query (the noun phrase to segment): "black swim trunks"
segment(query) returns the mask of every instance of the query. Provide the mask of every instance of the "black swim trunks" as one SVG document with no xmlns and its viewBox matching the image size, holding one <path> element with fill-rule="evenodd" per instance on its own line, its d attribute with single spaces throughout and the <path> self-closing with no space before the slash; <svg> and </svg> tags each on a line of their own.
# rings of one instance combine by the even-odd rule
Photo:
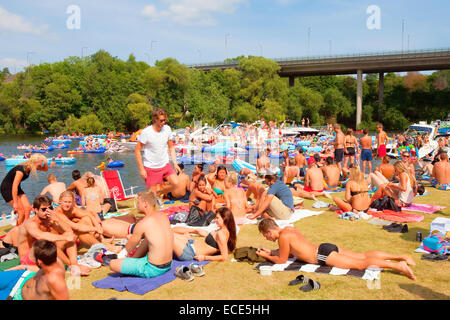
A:
<svg viewBox="0 0 450 320">
<path fill-rule="evenodd" d="M 344 148 L 340 149 L 335 149 L 334 154 L 334 159 L 336 163 L 338 163 L 342 161 L 344 157 Z"/>
<path fill-rule="evenodd" d="M 326 265 L 326 261 L 329 255 L 333 252 L 339 252 L 339 250 L 337 246 L 333 244 L 327 243 L 323 243 L 319 245 L 319 246 L 317 254 L 317 259 L 320 266 L 322 266 Z"/>
<path fill-rule="evenodd" d="M 355 148 L 353 147 L 348 147 L 347 149 L 347 153 L 344 154 L 347 156 L 354 156 L 355 154 Z"/>
</svg>

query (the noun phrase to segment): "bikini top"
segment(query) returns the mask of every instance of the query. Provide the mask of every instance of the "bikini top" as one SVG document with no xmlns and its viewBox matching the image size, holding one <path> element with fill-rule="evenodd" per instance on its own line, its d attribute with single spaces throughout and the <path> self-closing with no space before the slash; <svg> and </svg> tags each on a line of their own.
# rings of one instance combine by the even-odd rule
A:
<svg viewBox="0 0 450 320">
<path fill-rule="evenodd" d="M 351 191 L 351 195 L 352 197 L 359 194 L 363 193 L 367 193 L 369 191 L 367 190 L 363 191 Z"/>
<path fill-rule="evenodd" d="M 210 246 L 216 249 L 219 249 L 218 245 L 216 241 L 210 232 L 205 239 L 205 242 Z"/>
</svg>

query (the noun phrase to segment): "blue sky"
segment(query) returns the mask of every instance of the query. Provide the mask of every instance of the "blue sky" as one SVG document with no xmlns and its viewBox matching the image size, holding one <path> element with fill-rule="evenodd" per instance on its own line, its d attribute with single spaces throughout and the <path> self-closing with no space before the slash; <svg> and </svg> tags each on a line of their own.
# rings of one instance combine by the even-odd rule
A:
<svg viewBox="0 0 450 320">
<path fill-rule="evenodd" d="M 262 55 L 268 58 L 299 57 L 308 55 L 308 29 L 310 28 L 309 55 L 321 55 L 402 50 L 402 23 L 404 27 L 403 38 L 403 48 L 413 50 L 450 47 L 450 1 L 442 0 L 416 1 L 336 0 L 131 0 L 127 1 L 109 0 L 0 0 L 0 68 L 7 66 L 11 72 L 20 71 L 29 63 L 35 64 L 59 61 L 71 56 L 90 55 L 102 48 L 120 59 L 127 59 L 132 52 L 138 60 L 153 63 L 170 56 L 185 64 L 215 62 L 241 55 Z M 367 26 L 367 21 L 372 16 L 365 11 L 373 4 L 380 9 L 380 28 L 370 30 Z M 71 29 L 67 28 L 67 21 L 74 22 L 71 12 L 66 12 L 72 4 L 80 9 L 80 28 Z"/>
</svg>

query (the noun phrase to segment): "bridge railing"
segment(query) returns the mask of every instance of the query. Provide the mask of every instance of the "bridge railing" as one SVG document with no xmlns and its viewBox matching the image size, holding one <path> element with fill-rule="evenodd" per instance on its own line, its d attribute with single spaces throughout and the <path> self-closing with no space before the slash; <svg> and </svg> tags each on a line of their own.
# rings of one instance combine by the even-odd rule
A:
<svg viewBox="0 0 450 320">
<path fill-rule="evenodd" d="M 347 60 L 351 61 L 356 59 L 359 60 L 369 60 L 377 59 L 381 60 L 386 58 L 388 56 L 410 58 L 430 57 L 430 55 L 438 57 L 445 56 L 450 56 L 450 48 L 439 48 L 435 49 L 407 50 L 372 52 L 365 52 L 353 54 L 324 55 L 316 56 L 276 58 L 268 58 L 281 64 L 286 64 L 293 63 L 297 64 L 302 63 L 311 63 L 313 60 L 315 64 L 320 62 L 327 63 L 338 60 L 343 62 Z M 227 61 L 187 65 L 189 67 L 228 67 L 237 66 L 240 62 L 237 60 L 231 60 Z"/>
</svg>

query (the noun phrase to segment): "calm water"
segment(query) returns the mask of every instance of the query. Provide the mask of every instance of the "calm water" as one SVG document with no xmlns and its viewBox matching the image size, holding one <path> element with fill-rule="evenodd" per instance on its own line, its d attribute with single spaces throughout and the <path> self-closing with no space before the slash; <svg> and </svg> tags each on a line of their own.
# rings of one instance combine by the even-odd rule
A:
<svg viewBox="0 0 450 320">
<path fill-rule="evenodd" d="M 122 161 L 126 164 L 123 168 L 114 168 L 119 171 L 125 188 L 132 186 L 138 186 L 134 192 L 145 190 L 145 184 L 140 176 L 134 154 L 134 149 L 119 153 L 103 153 L 105 154 L 89 153 L 76 154 L 72 155 L 78 160 L 74 165 L 57 165 L 53 168 L 49 168 L 48 172 L 38 171 L 38 180 L 31 176 L 25 181 L 21 185 L 31 204 L 34 199 L 48 183 L 46 177 L 47 174 L 51 173 L 55 174 L 58 180 L 64 182 L 68 187 L 73 181 L 71 174 L 73 170 L 78 169 L 83 174 L 88 171 L 100 175 L 100 171 L 94 169 L 109 156 L 115 161 Z M 4 154 L 7 159 L 12 155 L 23 155 L 26 151 L 17 149 L 17 145 L 24 144 L 40 145 L 46 137 L 42 136 L 22 135 L 8 136 L 0 135 L 0 153 Z M 59 153 L 64 157 L 68 156 L 67 152 L 78 147 L 79 141 L 74 139 L 67 149 L 57 150 L 44 154 L 47 158 L 51 158 Z M 12 209 L 0 195 L 0 213 L 9 213 Z M 5 167 L 5 161 L 0 161 L 0 182 L 6 175 L 6 174 L 12 167 Z M 195 165 L 185 164 L 185 173 L 190 175 Z M 240 157 L 244 160 L 254 164 L 256 161 L 254 158 Z M 271 163 L 277 167 L 279 164 L 279 159 L 272 158 Z M 377 166 L 380 161 L 373 161 L 373 167 Z M 226 164 L 227 169 L 232 170 L 231 164 Z M 207 173 L 209 165 L 205 165 L 204 172 Z"/>
</svg>

